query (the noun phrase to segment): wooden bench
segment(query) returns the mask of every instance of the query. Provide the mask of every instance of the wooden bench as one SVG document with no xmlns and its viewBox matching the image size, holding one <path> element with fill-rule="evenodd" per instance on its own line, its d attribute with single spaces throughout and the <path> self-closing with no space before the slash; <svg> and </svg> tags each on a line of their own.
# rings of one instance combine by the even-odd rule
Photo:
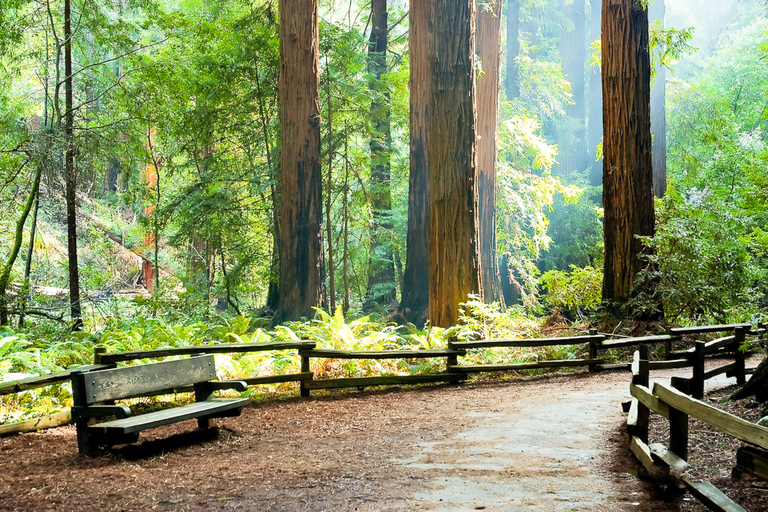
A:
<svg viewBox="0 0 768 512">
<path fill-rule="evenodd" d="M 225 399 L 213 397 L 213 391 L 225 389 L 247 390 L 247 384 L 242 381 L 230 381 L 214 382 L 216 378 L 214 359 L 213 355 L 202 355 L 190 358 L 136 366 L 94 371 L 75 372 L 72 376 L 73 399 L 72 418 L 76 425 L 79 451 L 86 454 L 91 453 L 100 447 L 137 442 L 140 431 L 190 419 L 197 419 L 199 428 L 205 429 L 213 426 L 213 418 L 238 415 L 249 399 Z M 196 402 L 186 405 L 135 416 L 129 407 L 124 405 L 115 405 L 114 401 L 133 397 L 171 393 L 191 386 L 194 391 Z M 117 420 L 95 423 L 93 419 L 114 416 Z"/>
</svg>

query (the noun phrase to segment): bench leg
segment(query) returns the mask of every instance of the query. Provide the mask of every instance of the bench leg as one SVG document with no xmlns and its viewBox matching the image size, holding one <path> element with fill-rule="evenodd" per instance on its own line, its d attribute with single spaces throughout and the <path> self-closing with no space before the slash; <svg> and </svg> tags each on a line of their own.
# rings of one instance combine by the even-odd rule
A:
<svg viewBox="0 0 768 512">
<path fill-rule="evenodd" d="M 77 437 L 79 453 L 87 455 L 93 453 L 97 447 L 93 445 L 92 441 L 87 431 L 88 421 L 86 420 L 80 420 L 76 422 Z"/>
<path fill-rule="evenodd" d="M 197 423 L 198 421 L 198 428 L 201 429 L 207 429 L 212 428 L 216 426 L 214 419 L 210 417 L 205 417 L 203 418 L 198 418 Z"/>
</svg>

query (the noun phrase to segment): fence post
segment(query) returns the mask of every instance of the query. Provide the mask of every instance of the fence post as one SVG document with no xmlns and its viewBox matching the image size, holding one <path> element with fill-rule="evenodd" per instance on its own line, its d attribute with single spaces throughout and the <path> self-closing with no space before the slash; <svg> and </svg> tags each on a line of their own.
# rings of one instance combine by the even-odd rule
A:
<svg viewBox="0 0 768 512">
<path fill-rule="evenodd" d="M 704 394 L 705 355 L 706 342 L 696 340 L 693 355 L 693 374 L 690 383 L 690 395 L 694 398 L 699 399 L 703 398 Z"/>
<path fill-rule="evenodd" d="M 672 452 L 683 460 L 687 459 L 689 424 L 688 419 L 688 415 L 669 405 L 669 421 L 670 425 L 669 444 L 669 448 Z M 688 385 L 690 381 L 686 379 L 678 377 L 672 377 L 671 386 L 688 395 Z"/>
<path fill-rule="evenodd" d="M 446 357 L 446 373 L 455 374 L 455 378 L 451 379 L 450 382 L 452 384 L 459 384 L 461 379 L 460 372 L 452 371 L 450 369 L 451 366 L 458 366 L 458 354 L 448 354 Z M 448 350 L 454 350 L 453 343 L 458 341 L 458 337 L 450 337 L 448 341 Z"/>
<path fill-rule="evenodd" d="M 310 358 L 306 351 L 300 349 L 299 354 L 301 358 L 301 373 L 306 373 L 311 371 L 310 362 Z M 300 397 L 310 397 L 310 390 L 306 387 L 305 383 L 306 381 L 302 379 L 300 382 Z"/>
<path fill-rule="evenodd" d="M 602 343 L 594 340 L 590 340 L 588 349 L 589 353 L 589 359 L 592 360 L 597 358 L 599 344 Z M 590 362 L 588 366 L 588 372 L 596 372 L 598 369 L 595 363 Z M 595 336 L 599 332 L 594 328 L 590 328 L 588 332 L 590 336 Z"/>
<path fill-rule="evenodd" d="M 94 347 L 94 364 L 101 364 L 102 355 L 106 354 L 107 353 L 107 349 L 106 347 L 102 345 L 97 345 L 99 346 Z"/>
<path fill-rule="evenodd" d="M 735 369 L 734 371 L 738 386 L 746 383 L 745 358 L 744 352 L 741 351 L 741 346 L 746 342 L 746 329 L 742 327 L 737 327 L 734 332 L 735 339 L 733 344 L 735 361 Z"/>
<path fill-rule="evenodd" d="M 638 372 L 632 378 L 632 383 L 636 385 L 640 385 L 645 387 L 649 387 L 649 372 L 648 347 L 642 344 L 639 348 Z M 637 403 L 637 421 L 634 434 L 647 445 L 648 442 L 650 409 L 639 401 Z"/>
</svg>

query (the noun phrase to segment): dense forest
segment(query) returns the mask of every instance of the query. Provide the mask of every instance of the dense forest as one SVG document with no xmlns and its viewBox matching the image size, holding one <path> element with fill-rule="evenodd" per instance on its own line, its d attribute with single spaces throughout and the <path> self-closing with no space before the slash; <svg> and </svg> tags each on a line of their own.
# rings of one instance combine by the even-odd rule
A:
<svg viewBox="0 0 768 512">
<path fill-rule="evenodd" d="M 725 0 L 711 6 L 687 0 L 619 0 L 608 5 L 582 0 L 320 0 L 180 1 L 0 0 L 0 325 L 0 373 L 4 380 L 87 362 L 96 343 L 119 349 L 192 343 L 314 337 L 367 346 L 438 343 L 447 336 L 486 336 L 513 331 L 533 333 L 550 314 L 583 324 L 606 317 L 678 324 L 762 321 L 766 312 L 768 153 L 768 9 L 762 0 Z M 242 360 L 237 364 L 278 368 L 287 362 Z"/>
</svg>

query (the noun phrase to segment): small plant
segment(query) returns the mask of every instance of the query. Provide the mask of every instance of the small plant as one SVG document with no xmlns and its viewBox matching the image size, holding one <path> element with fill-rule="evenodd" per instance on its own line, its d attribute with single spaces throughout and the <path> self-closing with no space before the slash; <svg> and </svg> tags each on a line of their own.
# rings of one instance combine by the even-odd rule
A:
<svg viewBox="0 0 768 512">
<path fill-rule="evenodd" d="M 592 267 L 579 268 L 574 265 L 570 265 L 571 271 L 567 272 L 554 270 L 542 274 L 541 281 L 546 293 L 543 298 L 545 304 L 554 309 L 562 309 L 575 314 L 583 320 L 583 313 L 594 309 L 601 304 L 602 282 L 603 277 L 601 271 Z"/>
</svg>

